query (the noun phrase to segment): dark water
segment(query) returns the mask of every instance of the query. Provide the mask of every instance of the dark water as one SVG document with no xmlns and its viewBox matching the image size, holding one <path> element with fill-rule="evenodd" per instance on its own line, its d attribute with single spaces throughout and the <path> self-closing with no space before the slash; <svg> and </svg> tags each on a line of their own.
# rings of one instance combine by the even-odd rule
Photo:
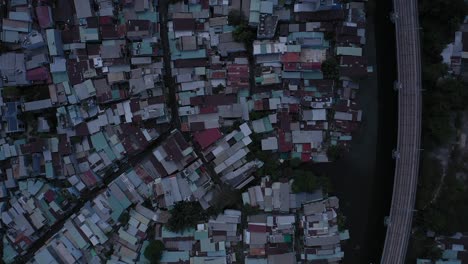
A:
<svg viewBox="0 0 468 264">
<path fill-rule="evenodd" d="M 394 168 L 394 162 L 392 158 L 392 150 L 396 147 L 397 124 L 397 98 L 396 93 L 393 89 L 393 83 L 396 77 L 395 41 L 393 24 L 390 22 L 389 15 L 392 9 L 392 2 L 388 0 L 370 0 L 368 5 L 370 16 L 368 16 L 367 43 L 365 54 L 368 58 L 370 65 L 374 65 L 374 73 L 367 79 L 361 82 L 358 100 L 363 110 L 363 121 L 359 131 L 354 134 L 351 152 L 341 160 L 335 163 L 312 166 L 312 170 L 318 173 L 325 173 L 331 177 L 334 188 L 334 194 L 340 198 L 340 204 L 344 214 L 347 218 L 347 224 L 350 231 L 351 238 L 344 247 L 345 253 L 344 263 L 379 263 L 384 243 L 386 229 L 384 225 L 384 219 L 389 213 L 392 191 Z"/>
</svg>

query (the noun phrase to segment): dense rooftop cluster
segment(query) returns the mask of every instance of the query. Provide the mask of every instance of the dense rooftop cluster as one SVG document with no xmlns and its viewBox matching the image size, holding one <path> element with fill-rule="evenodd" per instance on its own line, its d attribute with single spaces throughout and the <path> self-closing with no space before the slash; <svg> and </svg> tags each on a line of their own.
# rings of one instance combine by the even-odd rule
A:
<svg viewBox="0 0 468 264">
<path fill-rule="evenodd" d="M 359 86 L 356 81 L 366 76 L 369 70 L 361 48 L 365 43 L 365 15 L 363 3 L 340 4 L 336 1 L 310 1 L 283 8 L 285 4 L 277 1 L 254 1 L 223 1 L 179 2 L 171 6 L 171 20 L 169 24 L 169 35 L 172 73 L 176 80 L 177 98 L 183 131 L 197 132 L 232 126 L 236 120 L 253 121 L 255 133 L 265 133 L 262 149 L 281 153 L 283 158 L 299 158 L 305 161 L 325 162 L 330 160 L 326 150 L 331 146 L 347 146 L 362 117 L 362 113 L 354 100 Z M 237 29 L 246 24 L 250 27 L 244 30 L 256 29 L 259 40 L 236 42 Z M 228 20 L 234 13 L 244 20 L 240 26 L 234 25 Z M 321 22 L 308 22 L 318 15 Z M 287 23 L 295 18 L 296 23 Z"/>
<path fill-rule="evenodd" d="M 251 187 L 242 195 L 244 204 L 257 208 L 263 213 L 249 215 L 247 227 L 244 231 L 245 242 L 248 246 L 248 251 L 245 263 L 295 263 L 296 253 L 300 255 L 300 259 L 307 261 L 326 261 L 330 263 L 339 262 L 345 256 L 341 248 L 341 241 L 349 239 L 348 230 L 340 230 L 338 217 L 339 201 L 336 197 L 324 198 L 320 191 L 312 193 L 292 193 L 290 182 L 273 182 L 266 176 L 259 185 Z"/>
<path fill-rule="evenodd" d="M 337 230 L 338 201 L 334 198 L 323 199 L 321 193 L 292 193 L 290 183 L 262 180 L 262 186 L 249 187 L 258 177 L 266 161 L 257 157 L 257 151 L 273 152 L 271 160 L 299 159 L 304 162 L 326 162 L 331 160 L 329 149 L 338 146 L 346 148 L 363 115 L 354 100 L 359 88 L 358 80 L 370 72 L 362 51 L 365 40 L 365 15 L 363 2 L 318 1 L 200 0 L 161 2 L 154 0 L 10 0 L 0 4 L 1 27 L 0 40 L 0 219 L 4 262 L 41 263 L 149 263 L 144 253 L 154 239 L 164 241 L 161 263 L 289 263 L 300 252 L 302 260 L 328 259 L 331 263 L 343 257 L 339 242 L 348 237 Z M 244 204 L 264 210 L 264 214 L 248 215 L 229 209 L 190 229 L 176 233 L 166 228 L 171 209 L 179 203 L 194 202 L 204 210 L 216 208 L 226 189 L 246 189 L 242 196 Z"/>
</svg>

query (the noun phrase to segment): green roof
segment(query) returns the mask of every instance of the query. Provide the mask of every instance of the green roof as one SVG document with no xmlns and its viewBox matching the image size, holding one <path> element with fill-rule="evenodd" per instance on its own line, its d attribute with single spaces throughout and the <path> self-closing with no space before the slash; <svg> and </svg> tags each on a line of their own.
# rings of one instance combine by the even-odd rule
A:
<svg viewBox="0 0 468 264">
<path fill-rule="evenodd" d="M 96 150 L 97 151 L 103 150 L 104 148 L 108 147 L 107 141 L 103 133 L 102 132 L 98 132 L 98 133 L 92 135 L 91 138 L 91 139 L 93 146 Z"/>
<path fill-rule="evenodd" d="M 52 162 L 46 162 L 45 165 L 46 177 L 49 178 L 53 178 L 55 176 L 54 173 L 53 166 Z"/>
<path fill-rule="evenodd" d="M 249 17 L 249 23 L 259 23 L 260 19 L 260 13 L 257 11 L 251 11 Z M 254 1 L 250 2 L 253 3 L 253 2 Z"/>
<path fill-rule="evenodd" d="M 163 262 L 175 263 L 181 261 L 189 261 L 190 257 L 189 255 L 189 251 L 164 251 L 161 258 L 160 262 L 165 263 Z"/>
<path fill-rule="evenodd" d="M 461 260 L 449 260 L 445 261 L 441 260 L 439 260 L 434 263 L 436 264 L 462 264 Z"/>
<path fill-rule="evenodd" d="M 318 80 L 323 79 L 323 73 L 319 71 L 314 71 L 316 72 L 303 72 L 303 79 L 309 79 Z"/>
<path fill-rule="evenodd" d="M 457 259 L 458 251 L 450 250 L 444 250 L 442 256 L 443 259 L 455 259 L 455 260 Z"/>
<path fill-rule="evenodd" d="M 335 259 L 342 259 L 344 256 L 344 252 L 340 251 L 342 252 L 337 252 L 334 254 L 324 255 L 306 254 L 306 259 L 309 260 L 318 260 Z"/>
<path fill-rule="evenodd" d="M 118 221 L 118 219 L 124 210 L 123 206 L 122 206 L 116 198 L 112 195 L 108 198 L 109 206 L 110 206 L 112 210 L 111 217 L 114 221 Z"/>
<path fill-rule="evenodd" d="M 137 55 L 152 55 L 153 51 L 153 46 L 152 48 L 151 43 L 147 42 L 135 42 L 133 43 L 132 44 L 132 49 L 135 50 L 139 49 L 139 54 Z"/>
<path fill-rule="evenodd" d="M 148 245 L 149 245 L 149 241 L 147 240 L 145 240 L 142 245 L 140 252 L 140 257 L 138 261 L 135 263 L 140 264 L 149 264 L 150 262 L 144 255 L 145 250 Z"/>
<path fill-rule="evenodd" d="M 117 159 L 116 156 L 112 150 L 109 146 L 108 146 L 104 148 L 104 151 L 111 161 L 113 161 Z"/>
<path fill-rule="evenodd" d="M 270 121 L 270 118 L 268 117 L 264 117 L 262 120 L 264 124 L 265 130 L 266 132 L 270 132 L 274 130 Z"/>
<path fill-rule="evenodd" d="M 57 56 L 58 54 L 59 56 L 58 51 L 55 41 L 55 29 L 47 29 L 46 32 L 46 37 L 48 45 L 50 55 L 53 56 Z"/>
<path fill-rule="evenodd" d="M 208 238 L 208 231 L 204 230 L 206 231 L 196 231 L 195 234 L 195 238 L 194 236 L 195 240 L 209 239 Z"/>
<path fill-rule="evenodd" d="M 154 23 L 160 22 L 159 21 L 159 14 L 160 13 L 147 10 L 147 11 L 141 13 L 137 13 L 137 16 L 139 20 L 148 20 Z"/>
<path fill-rule="evenodd" d="M 288 45 L 286 46 L 287 48 L 287 52 L 301 52 L 301 45 Z"/>
<path fill-rule="evenodd" d="M 287 79 L 301 79 L 301 72 L 297 71 L 298 72 L 283 71 L 282 74 L 282 78 Z"/>
<path fill-rule="evenodd" d="M 69 80 L 67 72 L 55 72 L 53 73 L 52 74 L 53 82 L 54 84 L 58 84 L 64 82 L 68 82 Z"/>
<path fill-rule="evenodd" d="M 344 230 L 344 231 L 339 233 L 340 239 L 341 240 L 346 240 L 350 238 L 349 230 Z"/>
<path fill-rule="evenodd" d="M 341 55 L 356 56 L 362 56 L 362 48 L 358 47 L 337 47 L 337 52 L 336 50 L 337 55 Z"/>
<path fill-rule="evenodd" d="M 15 260 L 14 259 L 18 254 L 14 248 L 8 243 L 3 243 L 4 246 L 3 251 L 3 261 L 5 261 L 5 263 L 11 263 Z"/>
<path fill-rule="evenodd" d="M 202 10 L 202 8 L 201 4 L 189 4 L 188 8 L 190 13 L 197 12 L 201 12 Z"/>
</svg>

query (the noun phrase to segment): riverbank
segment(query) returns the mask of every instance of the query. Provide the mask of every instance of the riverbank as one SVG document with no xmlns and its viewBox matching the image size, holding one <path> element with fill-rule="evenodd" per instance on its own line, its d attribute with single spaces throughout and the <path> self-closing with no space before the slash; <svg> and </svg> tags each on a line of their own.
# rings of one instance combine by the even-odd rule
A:
<svg viewBox="0 0 468 264">
<path fill-rule="evenodd" d="M 364 54 L 368 59 L 369 65 L 374 66 L 374 73 L 370 74 L 368 78 L 360 82 L 360 89 L 357 100 L 363 111 L 363 121 L 359 130 L 354 134 L 351 150 L 340 160 L 334 163 L 313 165 L 312 170 L 319 174 L 325 173 L 331 177 L 334 188 L 334 192 L 341 200 L 342 210 L 347 219 L 347 226 L 350 230 L 351 238 L 344 248 L 345 252 L 344 263 L 379 263 L 385 237 L 384 219 L 389 212 L 392 191 L 394 168 L 394 162 L 392 158 L 392 150 L 396 145 L 396 131 L 397 98 L 393 88 L 396 72 L 394 27 L 389 18 L 393 3 L 389 0 L 368 2 L 367 43 L 364 50 Z"/>
</svg>

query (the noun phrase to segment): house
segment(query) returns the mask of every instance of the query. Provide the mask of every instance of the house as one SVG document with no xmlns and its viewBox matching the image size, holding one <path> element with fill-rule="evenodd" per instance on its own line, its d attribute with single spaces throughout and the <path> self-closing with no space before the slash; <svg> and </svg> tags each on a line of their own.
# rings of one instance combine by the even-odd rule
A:
<svg viewBox="0 0 468 264">
<path fill-rule="evenodd" d="M 35 9 L 37 18 L 39 23 L 39 26 L 44 29 L 47 28 L 53 27 L 54 23 L 53 18 L 52 11 L 51 7 L 47 6 L 37 6 Z"/>
<path fill-rule="evenodd" d="M 0 67 L 1 81 L 0 83 L 2 87 L 16 86 L 20 86 L 29 85 L 30 81 L 26 78 L 25 55 L 24 53 L 15 53 L 11 52 L 9 53 L 5 53 L 0 55 Z"/>
<path fill-rule="evenodd" d="M 64 52 L 63 51 L 63 46 L 61 34 L 61 31 L 54 29 L 47 29 L 46 31 L 46 35 L 49 52 L 50 56 L 63 56 Z"/>
<path fill-rule="evenodd" d="M 89 0 L 74 0 L 74 5 L 76 13 L 77 18 L 79 19 L 86 18 L 94 16 L 93 15 L 91 4 Z"/>
<path fill-rule="evenodd" d="M 18 119 L 22 111 L 21 104 L 20 102 L 6 102 L 4 106 L 1 108 L 2 118 L 1 116 L 2 123 L 6 124 L 4 126 L 6 134 L 7 133 L 11 133 L 24 132 L 25 130 L 25 126 L 22 120 Z"/>
</svg>

